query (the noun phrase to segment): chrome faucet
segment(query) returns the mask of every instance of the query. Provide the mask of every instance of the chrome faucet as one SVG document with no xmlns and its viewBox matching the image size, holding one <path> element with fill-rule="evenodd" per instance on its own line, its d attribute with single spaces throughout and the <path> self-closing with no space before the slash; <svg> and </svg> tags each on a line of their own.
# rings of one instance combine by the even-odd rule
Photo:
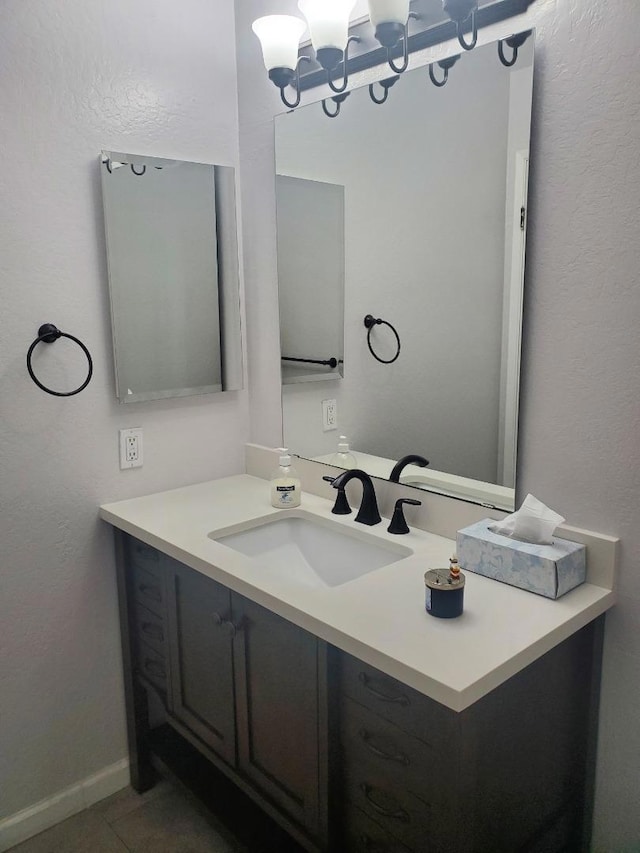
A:
<svg viewBox="0 0 640 853">
<path fill-rule="evenodd" d="M 411 454 L 403 457 L 399 460 L 393 468 L 389 477 L 389 481 L 399 483 L 400 481 L 400 476 L 405 466 L 412 464 L 422 467 L 428 466 L 429 462 L 424 457 L 415 454 Z"/>
<path fill-rule="evenodd" d="M 347 470 L 334 479 L 332 483 L 333 488 L 343 491 L 347 483 L 352 479 L 357 479 L 362 483 L 363 493 L 360 507 L 355 519 L 355 521 L 368 525 L 374 525 L 382 521 L 378 508 L 374 485 L 372 479 L 365 471 L 356 468 Z"/>
</svg>

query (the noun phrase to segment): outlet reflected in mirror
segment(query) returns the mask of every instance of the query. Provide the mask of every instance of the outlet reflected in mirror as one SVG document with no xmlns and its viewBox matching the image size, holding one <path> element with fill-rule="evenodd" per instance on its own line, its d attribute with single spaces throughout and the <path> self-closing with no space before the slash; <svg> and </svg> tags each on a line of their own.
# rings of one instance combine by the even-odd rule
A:
<svg viewBox="0 0 640 853">
<path fill-rule="evenodd" d="M 117 398 L 125 403 L 240 389 L 242 381 L 235 191 L 235 174 L 233 168 L 104 151 L 101 161 Z"/>
</svg>

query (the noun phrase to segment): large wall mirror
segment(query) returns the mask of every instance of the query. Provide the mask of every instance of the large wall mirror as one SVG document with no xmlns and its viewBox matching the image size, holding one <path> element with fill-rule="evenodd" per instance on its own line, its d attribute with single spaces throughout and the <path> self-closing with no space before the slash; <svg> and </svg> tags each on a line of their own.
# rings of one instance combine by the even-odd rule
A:
<svg viewBox="0 0 640 853">
<path fill-rule="evenodd" d="M 426 66 L 402 74 L 383 105 L 373 104 L 366 86 L 351 92 L 336 119 L 326 118 L 320 104 L 310 104 L 275 118 L 277 176 L 341 187 L 344 210 L 344 328 L 343 377 L 337 382 L 283 384 L 284 443 L 302 456 L 329 462 L 342 433 L 347 435 L 359 466 L 377 476 L 388 477 L 395 461 L 408 454 L 420 454 L 430 461 L 429 468 L 407 467 L 402 482 L 508 509 L 514 506 L 528 164 L 533 76 L 534 38 L 531 33 L 512 68 L 500 63 L 496 44 L 487 44 L 461 56 L 441 89 L 431 84 Z M 281 303 L 281 316 L 293 325 L 324 321 L 318 279 L 310 268 L 298 281 L 297 318 Z M 323 431 L 322 399 L 337 400 L 337 430 Z M 289 242 L 287 251 L 305 256 L 307 246 Z M 364 327 L 366 314 L 390 323 Z M 314 351 L 295 353 L 311 357 L 322 348 L 313 340 Z"/>
<path fill-rule="evenodd" d="M 242 377 L 235 190 L 235 173 L 233 168 L 114 152 L 102 151 L 101 162 L 117 397 L 124 403 L 241 389 Z"/>
</svg>

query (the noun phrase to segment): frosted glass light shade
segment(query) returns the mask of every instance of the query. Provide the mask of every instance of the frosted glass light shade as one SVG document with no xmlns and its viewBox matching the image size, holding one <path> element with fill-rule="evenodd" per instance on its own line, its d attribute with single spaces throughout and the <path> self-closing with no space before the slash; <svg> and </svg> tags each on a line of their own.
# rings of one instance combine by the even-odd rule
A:
<svg viewBox="0 0 640 853">
<path fill-rule="evenodd" d="M 368 0 L 369 14 L 371 23 L 375 27 L 384 23 L 394 23 L 402 25 L 406 24 L 408 20 L 410 0 Z"/>
<path fill-rule="evenodd" d="M 300 39 L 305 29 L 305 24 L 301 19 L 294 16 L 284 15 L 272 15 L 259 18 L 252 23 L 252 30 L 260 40 L 265 67 L 269 71 L 275 68 L 287 68 L 295 71 L 298 60 L 298 52 Z"/>
<path fill-rule="evenodd" d="M 299 0 L 298 7 L 307 20 L 313 46 L 316 51 L 325 48 L 336 48 L 342 51 L 346 48 L 348 36 L 349 17 L 355 5 L 356 0 Z"/>
</svg>

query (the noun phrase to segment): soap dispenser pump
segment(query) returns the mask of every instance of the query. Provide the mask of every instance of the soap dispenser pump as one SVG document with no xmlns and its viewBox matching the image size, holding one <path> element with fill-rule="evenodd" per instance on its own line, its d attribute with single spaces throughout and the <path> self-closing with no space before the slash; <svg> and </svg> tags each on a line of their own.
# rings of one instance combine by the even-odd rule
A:
<svg viewBox="0 0 640 853">
<path fill-rule="evenodd" d="M 271 477 L 271 505 L 277 508 L 290 508 L 299 507 L 301 500 L 301 482 L 297 472 L 291 463 L 291 457 L 287 448 L 279 448 L 280 455 L 279 460 L 279 466 Z"/>
<path fill-rule="evenodd" d="M 350 448 L 346 435 L 340 435 L 337 452 L 331 457 L 329 464 L 345 469 L 353 469 L 359 467 L 355 456 L 350 452 Z"/>
</svg>

